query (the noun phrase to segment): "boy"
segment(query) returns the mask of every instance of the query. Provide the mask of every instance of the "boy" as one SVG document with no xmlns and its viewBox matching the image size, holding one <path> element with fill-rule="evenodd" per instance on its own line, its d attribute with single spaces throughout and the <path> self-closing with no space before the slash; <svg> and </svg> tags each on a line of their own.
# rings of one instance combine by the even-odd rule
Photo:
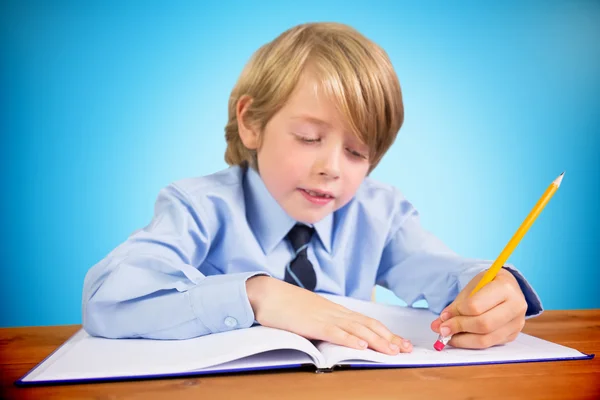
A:
<svg viewBox="0 0 600 400">
<path fill-rule="evenodd" d="M 175 182 L 160 192 L 151 224 L 132 235 L 86 274 L 83 297 L 83 327 L 92 335 L 116 338 L 182 339 L 251 326 L 254 322 L 358 349 L 370 348 L 390 355 L 413 350 L 410 341 L 395 335 L 379 322 L 328 301 L 315 293 L 328 293 L 368 300 L 376 283 L 389 288 L 409 304 L 425 298 L 431 310 L 442 314 L 430 326 L 436 333 L 453 334 L 450 345 L 466 348 L 483 348 L 512 341 L 524 326 L 525 318 L 542 312 L 540 301 L 516 269 L 506 266 L 494 280 L 471 298 L 466 297 L 490 263 L 459 257 L 419 225 L 418 213 L 397 190 L 367 177 L 394 141 L 404 119 L 400 84 L 385 51 L 350 27 L 330 22 L 295 26 L 258 50 L 244 69 L 230 97 L 226 160 L 231 167 L 212 175 Z"/>
</svg>

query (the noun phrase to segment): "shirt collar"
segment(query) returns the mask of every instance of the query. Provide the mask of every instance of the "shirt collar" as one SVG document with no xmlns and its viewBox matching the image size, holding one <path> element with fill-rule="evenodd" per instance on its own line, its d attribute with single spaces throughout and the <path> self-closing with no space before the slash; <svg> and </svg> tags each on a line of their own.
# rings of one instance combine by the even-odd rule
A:
<svg viewBox="0 0 600 400">
<path fill-rule="evenodd" d="M 251 228 L 265 253 L 266 254 L 270 253 L 285 237 L 290 230 L 297 222 L 286 213 L 284 209 L 280 206 L 267 189 L 262 179 L 256 170 L 250 167 L 247 167 L 244 182 L 244 188 L 246 208 L 246 217 Z M 318 236 L 326 251 L 331 253 L 331 240 L 333 224 L 333 215 L 329 214 L 324 218 L 313 225 Z"/>
</svg>

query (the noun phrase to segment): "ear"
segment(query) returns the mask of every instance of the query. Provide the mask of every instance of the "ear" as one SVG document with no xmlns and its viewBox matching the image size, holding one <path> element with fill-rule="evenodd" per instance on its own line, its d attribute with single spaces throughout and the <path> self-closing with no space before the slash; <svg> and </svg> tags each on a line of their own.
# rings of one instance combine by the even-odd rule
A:
<svg viewBox="0 0 600 400">
<path fill-rule="evenodd" d="M 256 150 L 259 146 L 259 132 L 253 125 L 246 122 L 248 111 L 252 102 L 252 98 L 247 95 L 242 95 L 238 101 L 236 107 L 236 113 L 238 124 L 238 131 L 241 139 L 245 147 L 251 150 Z"/>
</svg>

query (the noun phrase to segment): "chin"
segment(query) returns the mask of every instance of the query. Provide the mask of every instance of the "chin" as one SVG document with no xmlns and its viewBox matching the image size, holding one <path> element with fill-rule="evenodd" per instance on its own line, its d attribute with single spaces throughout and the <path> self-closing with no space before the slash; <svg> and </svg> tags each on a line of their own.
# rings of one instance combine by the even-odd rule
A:
<svg viewBox="0 0 600 400">
<path fill-rule="evenodd" d="M 296 219 L 298 221 L 307 224 L 314 224 L 318 222 L 330 214 L 330 212 L 326 212 L 328 213 L 297 213 L 296 215 L 292 215 L 292 218 Z"/>
</svg>

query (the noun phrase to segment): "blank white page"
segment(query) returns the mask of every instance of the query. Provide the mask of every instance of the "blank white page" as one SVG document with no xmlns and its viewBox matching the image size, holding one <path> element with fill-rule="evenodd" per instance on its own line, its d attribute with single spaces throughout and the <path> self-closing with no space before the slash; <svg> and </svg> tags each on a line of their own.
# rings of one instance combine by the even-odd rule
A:
<svg viewBox="0 0 600 400">
<path fill-rule="evenodd" d="M 447 346 L 443 351 L 439 352 L 433 349 L 433 345 L 437 338 L 437 334 L 430 329 L 430 324 L 438 316 L 428 310 L 380 304 L 330 296 L 324 296 L 331 300 L 343 305 L 348 308 L 374 318 L 383 323 L 394 333 L 411 340 L 414 350 L 410 353 L 402 353 L 395 356 L 386 355 L 369 349 L 365 350 L 359 350 L 347 348 L 327 343 L 319 343 L 317 346 L 324 356 L 329 367 L 338 364 L 383 364 L 391 366 L 420 366 L 499 363 L 560 359 L 587 358 L 588 356 L 574 349 L 560 345 L 521 333 L 516 340 L 508 344 L 481 350 L 460 349 Z"/>
<path fill-rule="evenodd" d="M 279 349 L 294 349 L 305 352 L 310 357 L 301 357 L 304 360 L 313 358 L 316 365 L 322 359 L 314 345 L 305 338 L 285 331 L 259 326 L 232 331 L 184 340 L 114 339 L 92 337 L 83 330 L 79 331 L 53 354 L 25 377 L 22 382 L 71 380 L 116 377 L 126 377 L 163 375 L 189 372 L 216 366 L 253 355 Z M 290 361 L 282 360 L 278 365 L 292 364 L 297 362 L 299 358 L 296 353 Z M 259 368 L 261 359 L 251 363 Z M 268 356 L 262 362 L 272 362 Z"/>
</svg>

